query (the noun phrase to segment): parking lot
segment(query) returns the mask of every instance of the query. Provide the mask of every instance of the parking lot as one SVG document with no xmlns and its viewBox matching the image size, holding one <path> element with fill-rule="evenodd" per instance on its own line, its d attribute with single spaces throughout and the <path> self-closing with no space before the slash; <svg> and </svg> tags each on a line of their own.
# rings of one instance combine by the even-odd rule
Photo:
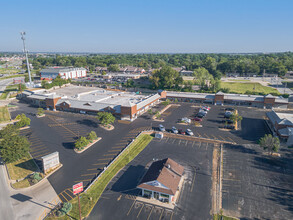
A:
<svg viewBox="0 0 293 220">
<path fill-rule="evenodd" d="M 213 139 L 220 140 L 228 141 L 240 144 L 244 144 L 255 143 L 262 137 L 266 134 L 270 132 L 265 123 L 263 119 L 265 115 L 265 111 L 262 109 L 242 107 L 233 107 L 238 110 L 239 114 L 243 119 L 240 124 L 239 130 L 235 131 L 236 130 L 226 131 L 220 130 L 224 125 L 223 121 L 224 117 L 225 107 L 221 106 L 210 106 L 211 110 L 207 114 L 200 123 L 203 127 L 196 127 L 193 120 L 191 125 L 177 124 L 181 119 L 185 117 L 190 118 L 194 118 L 200 107 L 200 105 L 189 103 L 180 103 L 180 106 L 173 106 L 166 111 L 162 115 L 165 122 L 157 123 L 153 123 L 157 125 L 160 124 L 164 125 L 167 129 L 171 129 L 173 125 L 178 129 L 186 130 L 188 127 L 192 130 L 195 136 Z"/>
<path fill-rule="evenodd" d="M 212 156 L 214 145 L 210 143 L 204 143 L 168 138 L 163 138 L 162 140 L 154 139 L 135 159 L 116 175 L 102 195 L 102 198 L 95 207 L 89 218 L 90 219 L 180 219 L 211 219 L 210 210 L 211 212 L 211 187 L 212 181 L 211 177 L 212 167 Z M 135 198 L 139 191 L 135 189 L 145 171 L 145 166 L 155 159 L 162 159 L 167 157 L 171 158 L 184 166 L 187 174 L 187 178 L 185 182 L 175 209 L 173 210 L 156 205 L 139 201 Z"/>
<path fill-rule="evenodd" d="M 237 145 L 226 145 L 224 148 L 223 157 L 222 206 L 225 214 L 243 219 L 293 219 L 293 189 L 293 172 L 292 151 L 285 149 L 281 149 L 282 158 L 278 158 L 270 156 L 263 155 L 263 151 L 256 145 L 247 145 L 243 146 Z"/>
<path fill-rule="evenodd" d="M 46 116 L 38 119 L 34 115 L 38 110 L 24 104 L 18 103 L 19 108 L 11 113 L 13 119 L 18 114 L 23 112 L 32 119 L 30 129 L 21 130 L 21 134 L 26 135 L 32 144 L 31 153 L 37 163 L 41 166 L 41 157 L 58 150 L 63 167 L 51 176 L 49 180 L 62 201 L 68 201 L 74 197 L 72 193 L 72 185 L 82 181 L 86 187 L 95 177 L 140 131 L 155 128 L 161 123 L 169 130 L 173 125 L 184 130 L 189 128 L 193 131 L 195 136 L 217 140 L 228 141 L 240 145 L 229 145 L 225 148 L 223 165 L 224 169 L 223 190 L 223 209 L 229 214 L 242 217 L 259 216 L 265 216 L 260 208 L 265 207 L 269 210 L 268 204 L 281 204 L 284 211 L 282 215 L 275 210 L 277 216 L 286 217 L 290 216 L 292 205 L 288 202 L 282 204 L 281 198 L 273 202 L 273 198 L 269 198 L 266 193 L 286 192 L 279 195 L 283 198 L 289 198 L 287 189 L 291 187 L 278 188 L 269 179 L 268 167 L 260 166 L 256 169 L 255 160 L 257 150 L 253 148 L 247 150 L 246 146 L 254 144 L 269 131 L 264 122 L 265 111 L 261 109 L 241 107 L 237 107 L 238 112 L 243 118 L 238 131 L 224 131 L 219 129 L 223 124 L 224 106 L 213 106 L 202 122 L 202 127 L 197 127 L 193 124 L 185 125 L 176 123 L 182 118 L 186 117 L 193 118 L 200 106 L 189 103 L 180 103 L 179 107 L 174 106 L 163 113 L 164 122 L 153 121 L 145 114 L 131 123 L 121 123 L 115 122 L 115 129 L 111 131 L 106 131 L 98 126 L 96 119 L 92 116 L 63 112 L 46 111 Z M 153 140 L 149 146 L 114 178 L 105 191 L 90 217 L 92 219 L 115 219 L 123 217 L 123 219 L 182 219 L 182 215 L 186 219 L 210 219 L 211 201 L 211 159 L 213 144 L 180 139 L 169 137 L 160 140 Z M 155 158 L 163 158 L 169 157 L 189 167 L 190 180 L 185 183 L 183 191 L 179 198 L 178 206 L 173 210 L 137 201 L 136 196 L 138 192 L 134 190 L 144 170 L 145 165 Z M 103 139 L 81 154 L 73 152 L 73 143 L 79 135 L 84 135 L 93 130 Z M 282 171 L 281 179 L 292 178 L 285 171 L 291 172 L 288 161 L 285 165 L 275 167 Z M 263 181 L 269 182 L 264 186 L 251 184 L 259 175 Z M 259 191 L 259 198 L 264 198 L 265 204 L 255 197 Z M 254 195 L 252 188 L 257 186 L 258 190 Z M 196 171 L 191 168 L 196 166 Z"/>
</svg>

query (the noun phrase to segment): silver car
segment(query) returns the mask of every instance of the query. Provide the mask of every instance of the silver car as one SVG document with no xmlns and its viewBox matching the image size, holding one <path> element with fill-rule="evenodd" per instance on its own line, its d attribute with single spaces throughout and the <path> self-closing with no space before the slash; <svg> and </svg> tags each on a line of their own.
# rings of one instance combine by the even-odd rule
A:
<svg viewBox="0 0 293 220">
<path fill-rule="evenodd" d="M 171 130 L 172 130 L 173 133 L 178 134 L 178 129 L 177 131 L 176 127 L 173 126 Z"/>
</svg>

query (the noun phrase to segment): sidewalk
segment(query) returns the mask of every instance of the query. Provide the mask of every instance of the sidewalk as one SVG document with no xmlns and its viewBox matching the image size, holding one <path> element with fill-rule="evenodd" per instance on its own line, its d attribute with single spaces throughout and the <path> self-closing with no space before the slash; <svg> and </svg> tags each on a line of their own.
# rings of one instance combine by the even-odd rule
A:
<svg viewBox="0 0 293 220">
<path fill-rule="evenodd" d="M 31 188 L 16 190 L 10 187 L 7 174 L 4 165 L 0 165 L 0 183 L 2 187 L 2 191 L 0 194 L 0 219 L 11 220 L 23 220 L 42 219 L 56 204 L 60 202 L 59 198 L 55 191 L 47 179 L 45 179 L 39 184 Z"/>
</svg>

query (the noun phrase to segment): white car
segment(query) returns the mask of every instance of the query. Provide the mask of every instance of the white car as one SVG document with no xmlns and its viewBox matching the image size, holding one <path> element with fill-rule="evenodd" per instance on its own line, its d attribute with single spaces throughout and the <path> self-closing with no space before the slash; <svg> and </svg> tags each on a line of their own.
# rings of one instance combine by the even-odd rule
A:
<svg viewBox="0 0 293 220">
<path fill-rule="evenodd" d="M 190 122 L 191 124 L 191 119 L 185 117 L 181 119 L 182 121 L 189 124 Z"/>
<path fill-rule="evenodd" d="M 163 132 L 165 131 L 165 127 L 164 126 L 160 124 L 159 126 L 159 130 Z"/>
<path fill-rule="evenodd" d="M 178 134 L 178 129 L 177 131 L 176 127 L 173 126 L 171 130 L 173 133 Z"/>
<path fill-rule="evenodd" d="M 189 129 L 187 129 L 186 132 L 187 135 L 193 136 L 195 134 Z"/>
</svg>

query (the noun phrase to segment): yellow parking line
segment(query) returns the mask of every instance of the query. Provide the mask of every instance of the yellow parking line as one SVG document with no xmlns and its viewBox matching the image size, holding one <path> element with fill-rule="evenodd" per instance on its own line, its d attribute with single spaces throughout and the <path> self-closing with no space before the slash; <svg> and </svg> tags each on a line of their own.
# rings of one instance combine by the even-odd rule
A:
<svg viewBox="0 0 293 220">
<path fill-rule="evenodd" d="M 199 137 L 201 137 L 201 135 L 197 132 L 196 132 Z"/>
<path fill-rule="evenodd" d="M 97 164 L 92 164 L 95 165 L 105 165 L 109 163 L 95 163 Z"/>
<path fill-rule="evenodd" d="M 89 170 L 97 170 L 97 168 L 92 168 L 90 169 L 86 169 Z"/>
<path fill-rule="evenodd" d="M 152 206 L 151 212 L 150 212 L 148 217 L 147 220 L 149 220 L 150 217 L 153 210 L 154 206 Z"/>
<path fill-rule="evenodd" d="M 118 154 L 116 153 L 112 154 L 106 154 L 102 156 L 113 156 Z"/>
<path fill-rule="evenodd" d="M 92 180 L 93 179 L 84 179 L 86 180 L 82 180 L 74 181 L 75 182 L 88 182 Z"/>
<path fill-rule="evenodd" d="M 135 199 L 128 212 L 127 215 L 128 216 L 136 201 L 136 199 Z"/>
<path fill-rule="evenodd" d="M 87 176 L 96 175 L 96 173 L 92 173 L 88 174 L 83 174 L 80 176 Z"/>
<path fill-rule="evenodd" d="M 171 220 L 172 220 L 172 219 L 174 212 L 172 212 L 170 219 Z"/>
<path fill-rule="evenodd" d="M 79 136 L 76 134 L 72 131 L 66 127 L 61 124 L 57 121 L 51 117 L 49 117 L 50 119 L 54 121 L 58 124 L 60 124 L 60 126 L 61 126 L 76 136 Z"/>
<path fill-rule="evenodd" d="M 62 194 L 63 192 L 58 195 L 58 196 L 61 195 L 68 203 L 68 199 Z M 61 201 L 63 200 L 61 199 L 60 199 Z M 59 198 L 60 198 L 60 197 L 59 196 Z"/>
<path fill-rule="evenodd" d="M 115 149 L 118 148 L 123 148 L 123 146 L 118 146 L 116 147 L 111 147 Z"/>
<path fill-rule="evenodd" d="M 163 208 L 159 219 L 160 220 L 161 220 L 164 210 Z"/>
<path fill-rule="evenodd" d="M 225 139 L 221 136 L 219 136 L 221 139 L 225 141 Z"/>
<path fill-rule="evenodd" d="M 217 139 L 217 137 L 213 135 L 210 135 L 215 139 Z"/>
<path fill-rule="evenodd" d="M 38 155 L 32 156 L 35 158 L 44 156 L 49 154 L 49 152 L 45 152 L 47 153 L 43 153 Z"/>
<path fill-rule="evenodd" d="M 207 138 L 211 138 L 205 134 L 203 135 L 206 136 Z"/>
<path fill-rule="evenodd" d="M 138 218 L 144 206 L 144 204 L 142 204 L 142 206 L 136 218 Z"/>
<path fill-rule="evenodd" d="M 39 148 L 41 149 L 31 150 L 32 151 L 30 152 L 34 154 L 38 152 L 39 153 L 43 151 L 47 151 L 47 149 L 45 148 Z"/>
<path fill-rule="evenodd" d="M 73 198 L 73 197 L 69 195 L 66 191 L 64 191 L 72 200 Z"/>
<path fill-rule="evenodd" d="M 120 150 L 110 150 L 107 152 L 118 152 L 122 150 Z"/>
<path fill-rule="evenodd" d="M 111 160 L 113 158 L 104 158 L 102 159 L 97 159 L 100 160 Z"/>
<path fill-rule="evenodd" d="M 235 141 L 229 137 L 226 137 L 233 142 Z"/>
</svg>

